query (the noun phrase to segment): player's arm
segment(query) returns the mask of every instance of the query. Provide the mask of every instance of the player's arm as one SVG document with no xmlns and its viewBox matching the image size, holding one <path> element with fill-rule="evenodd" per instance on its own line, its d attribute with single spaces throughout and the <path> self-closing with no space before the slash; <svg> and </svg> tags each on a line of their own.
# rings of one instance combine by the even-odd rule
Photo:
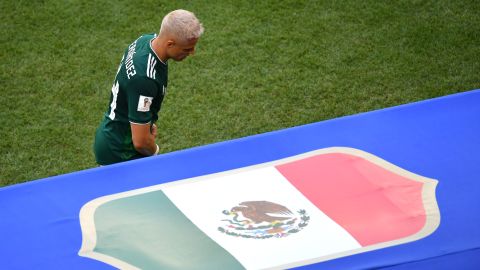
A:
<svg viewBox="0 0 480 270">
<path fill-rule="evenodd" d="M 148 156 L 158 154 L 159 148 L 155 142 L 155 138 L 157 134 L 157 129 L 155 124 L 149 125 L 151 124 L 140 124 L 130 123 L 132 135 L 133 144 L 136 150 L 143 155 Z"/>
<path fill-rule="evenodd" d="M 136 77 L 129 82 L 129 89 L 127 92 L 129 102 L 128 107 L 130 124 L 132 136 L 132 140 L 135 150 L 141 154 L 146 156 L 150 156 L 158 153 L 158 147 L 155 141 L 157 134 L 157 127 L 152 123 L 154 114 L 151 107 L 153 100 L 157 97 L 158 89 L 155 83 L 147 78 L 143 77 Z"/>
</svg>

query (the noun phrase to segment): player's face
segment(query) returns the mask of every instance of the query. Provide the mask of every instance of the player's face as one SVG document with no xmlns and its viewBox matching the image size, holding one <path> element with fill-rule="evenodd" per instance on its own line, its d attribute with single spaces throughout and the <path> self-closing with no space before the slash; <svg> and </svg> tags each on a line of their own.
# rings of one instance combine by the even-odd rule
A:
<svg viewBox="0 0 480 270">
<path fill-rule="evenodd" d="M 174 41 L 169 48 L 169 57 L 176 61 L 180 61 L 184 60 L 187 56 L 192 55 L 195 53 L 195 47 L 198 40 L 199 39 L 194 39 L 190 40 L 181 42 Z"/>
</svg>

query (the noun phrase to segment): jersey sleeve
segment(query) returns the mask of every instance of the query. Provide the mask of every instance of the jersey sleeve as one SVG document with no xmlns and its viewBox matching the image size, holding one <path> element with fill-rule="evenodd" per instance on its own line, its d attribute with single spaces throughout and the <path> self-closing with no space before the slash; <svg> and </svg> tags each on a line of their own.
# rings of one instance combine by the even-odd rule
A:
<svg viewBox="0 0 480 270">
<path fill-rule="evenodd" d="M 129 82 L 127 91 L 128 109 L 128 118 L 131 123 L 144 124 L 150 123 L 153 119 L 157 112 L 154 112 L 154 107 L 151 106 L 155 98 L 158 98 L 158 87 L 156 83 L 152 80 L 148 78 L 144 77 L 138 77 L 133 79 Z"/>
</svg>

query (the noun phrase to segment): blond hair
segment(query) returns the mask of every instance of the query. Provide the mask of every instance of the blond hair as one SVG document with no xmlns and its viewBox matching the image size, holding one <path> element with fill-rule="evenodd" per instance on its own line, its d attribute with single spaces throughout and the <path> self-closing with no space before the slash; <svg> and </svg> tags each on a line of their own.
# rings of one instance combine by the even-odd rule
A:
<svg viewBox="0 0 480 270">
<path fill-rule="evenodd" d="M 187 41 L 193 39 L 197 39 L 203 34 L 204 30 L 203 26 L 192 12 L 185 10 L 179 9 L 173 11 L 169 13 L 163 18 L 159 34 L 161 36 L 167 33 L 171 34 L 180 39 Z"/>
</svg>

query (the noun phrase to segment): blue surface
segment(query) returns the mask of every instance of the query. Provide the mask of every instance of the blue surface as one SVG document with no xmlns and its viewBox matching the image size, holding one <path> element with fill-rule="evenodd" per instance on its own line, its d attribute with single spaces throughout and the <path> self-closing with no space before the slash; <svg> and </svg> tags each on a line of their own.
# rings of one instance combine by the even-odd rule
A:
<svg viewBox="0 0 480 270">
<path fill-rule="evenodd" d="M 453 95 L 346 117 L 195 148 L 129 162 L 43 179 L 0 189 L 0 269 L 109 269 L 113 268 L 101 262 L 77 256 L 82 241 L 78 215 L 81 207 L 89 201 L 97 197 L 162 183 L 266 162 L 326 147 L 341 146 L 356 148 L 373 154 L 411 172 L 438 180 L 436 195 L 441 215 L 440 226 L 433 234 L 418 241 L 302 267 L 299 269 L 389 269 L 393 270 L 414 269 L 480 269 L 480 134 L 480 89 Z"/>
</svg>

